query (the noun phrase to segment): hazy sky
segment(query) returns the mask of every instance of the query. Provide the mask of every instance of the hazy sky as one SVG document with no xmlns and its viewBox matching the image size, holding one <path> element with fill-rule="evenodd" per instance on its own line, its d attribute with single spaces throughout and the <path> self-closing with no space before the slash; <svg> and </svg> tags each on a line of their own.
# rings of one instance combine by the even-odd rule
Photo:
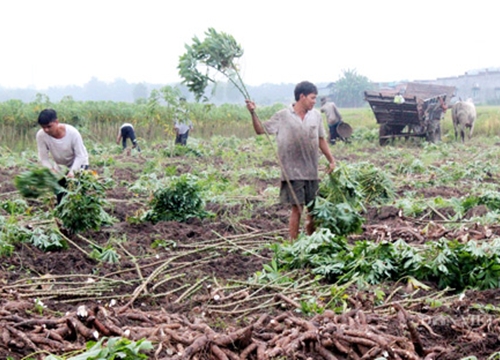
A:
<svg viewBox="0 0 500 360">
<path fill-rule="evenodd" d="M 184 44 L 192 44 L 193 35 L 202 39 L 208 27 L 231 34 L 245 51 L 241 61 L 241 72 L 245 83 L 249 85 L 268 83 L 294 83 L 304 80 L 319 82 L 336 81 L 345 70 L 352 69 L 374 81 L 418 80 L 461 75 L 471 69 L 500 67 L 500 52 L 498 48 L 498 13 L 491 8 L 492 1 L 479 0 L 468 2 L 441 0 L 398 1 L 350 0 L 256 0 L 250 1 L 218 0 L 1 0 L 0 8 L 0 86 L 46 88 L 50 86 L 83 85 L 93 77 L 110 83 L 118 78 L 128 81 L 164 84 L 180 81 L 177 69 L 179 57 L 185 52 Z"/>
</svg>

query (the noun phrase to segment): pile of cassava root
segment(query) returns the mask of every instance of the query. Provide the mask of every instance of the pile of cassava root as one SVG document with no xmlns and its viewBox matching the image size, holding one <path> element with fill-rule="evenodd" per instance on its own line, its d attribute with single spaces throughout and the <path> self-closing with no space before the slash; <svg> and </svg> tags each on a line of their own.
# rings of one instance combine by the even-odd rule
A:
<svg viewBox="0 0 500 360">
<path fill-rule="evenodd" d="M 339 316 L 329 310 L 308 320 L 290 311 L 274 316 L 266 314 L 254 315 L 240 328 L 209 327 L 202 312 L 193 318 L 164 311 L 146 312 L 125 307 L 122 312 L 113 308 L 96 305 L 92 308 L 81 304 L 74 312 L 69 312 L 57 319 L 38 316 L 26 319 L 10 309 L 22 309 L 22 302 L 4 302 L 0 309 L 1 347 L 11 350 L 13 354 L 62 354 L 85 348 L 86 341 L 109 337 L 124 337 L 134 340 L 147 339 L 153 343 L 154 349 L 148 357 L 152 359 L 308 359 L 374 359 L 378 358 L 399 359 L 433 359 L 438 355 L 446 353 L 447 349 L 440 347 L 425 348 L 415 325 L 418 320 L 409 315 L 399 303 L 393 303 L 390 315 L 382 316 L 373 312 L 367 313 L 357 308 Z M 398 328 L 398 334 L 391 334 L 388 330 L 393 329 Z M 31 356 L 36 360 L 44 357 Z"/>
</svg>

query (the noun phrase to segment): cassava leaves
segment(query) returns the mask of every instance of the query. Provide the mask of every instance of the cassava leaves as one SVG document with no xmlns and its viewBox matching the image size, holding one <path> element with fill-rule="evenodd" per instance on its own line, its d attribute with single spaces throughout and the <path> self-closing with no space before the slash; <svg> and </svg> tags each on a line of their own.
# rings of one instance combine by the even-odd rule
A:
<svg viewBox="0 0 500 360">
<path fill-rule="evenodd" d="M 107 203 L 105 199 L 105 194 L 106 184 L 102 182 L 90 171 L 81 171 L 76 174 L 75 178 L 68 179 L 68 184 L 66 193 L 60 203 L 55 209 L 55 214 L 62 222 L 65 228 L 71 232 L 75 233 L 92 229 L 99 230 L 101 226 L 110 225 L 116 220 L 105 211 L 104 207 Z"/>
<path fill-rule="evenodd" d="M 177 177 L 173 177 L 169 185 L 156 190 L 150 203 L 151 209 L 144 213 L 143 220 L 155 223 L 162 221 L 168 221 L 170 220 L 183 222 L 193 217 L 204 218 L 210 214 L 204 210 L 205 202 L 201 196 L 201 188 L 195 176 L 188 174 L 184 174 Z"/>
<path fill-rule="evenodd" d="M 243 54 L 243 49 L 236 41 L 232 35 L 222 32 L 218 32 L 213 28 L 209 28 L 205 33 L 205 38 L 202 42 L 197 37 L 193 37 L 193 45 L 185 45 L 186 53 L 180 56 L 178 66 L 179 74 L 183 80 L 182 83 L 188 87 L 189 91 L 194 94 L 197 101 L 204 97 L 205 91 L 209 83 L 215 83 L 215 77 L 210 73 L 210 68 L 225 76 L 238 90 L 246 98 L 250 98 L 245 86 L 240 76 L 238 66 L 236 62 Z"/>
<path fill-rule="evenodd" d="M 377 243 L 365 240 L 356 242 L 352 245 L 348 244 L 343 237 L 338 236 L 325 229 L 321 229 L 310 236 L 303 236 L 290 245 L 279 245 L 274 249 L 276 262 L 281 265 L 279 270 L 301 267 L 311 268 L 312 272 L 323 276 L 330 281 L 344 283 L 357 279 L 372 284 L 377 284 L 386 281 L 398 281 L 404 278 L 413 278 L 420 281 L 434 281 L 442 288 L 449 287 L 459 291 L 467 288 L 488 289 L 500 287 L 500 238 L 478 243 L 474 241 L 463 243 L 456 240 L 442 239 L 415 246 L 400 240 L 393 243 L 385 241 Z"/>
<path fill-rule="evenodd" d="M 62 187 L 58 184 L 58 180 L 55 174 L 49 169 L 45 167 L 40 167 L 38 168 L 33 168 L 15 176 L 14 180 L 14 184 L 21 194 L 23 196 L 27 198 L 37 198 L 48 192 L 52 192 L 55 194 L 62 190 Z"/>
</svg>

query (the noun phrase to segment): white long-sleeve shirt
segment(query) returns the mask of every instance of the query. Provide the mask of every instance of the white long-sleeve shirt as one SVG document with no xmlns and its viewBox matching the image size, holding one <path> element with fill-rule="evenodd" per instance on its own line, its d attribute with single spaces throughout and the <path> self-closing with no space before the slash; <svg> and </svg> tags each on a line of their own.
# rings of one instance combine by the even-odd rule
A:
<svg viewBox="0 0 500 360">
<path fill-rule="evenodd" d="M 59 165 L 69 168 L 70 173 L 74 173 L 77 170 L 81 169 L 82 166 L 89 165 L 88 158 L 88 153 L 83 143 L 82 137 L 76 128 L 68 124 L 64 124 L 66 131 L 64 138 L 57 139 L 46 134 L 42 128 L 37 132 L 36 136 L 38 151 L 38 155 L 42 165 L 60 171 Z M 53 161 L 51 161 L 49 154 L 52 156 Z"/>
</svg>

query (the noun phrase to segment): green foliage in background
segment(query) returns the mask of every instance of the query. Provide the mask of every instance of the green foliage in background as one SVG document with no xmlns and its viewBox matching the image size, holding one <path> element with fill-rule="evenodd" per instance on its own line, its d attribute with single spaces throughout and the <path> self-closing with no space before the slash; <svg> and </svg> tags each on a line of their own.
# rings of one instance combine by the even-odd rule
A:
<svg viewBox="0 0 500 360">
<path fill-rule="evenodd" d="M 371 90 L 373 87 L 372 82 L 365 76 L 359 75 L 355 69 L 343 70 L 343 73 L 339 80 L 335 81 L 335 85 L 332 89 L 332 95 L 337 105 L 341 107 L 361 107 L 365 104 L 364 95 L 364 91 Z"/>
</svg>

